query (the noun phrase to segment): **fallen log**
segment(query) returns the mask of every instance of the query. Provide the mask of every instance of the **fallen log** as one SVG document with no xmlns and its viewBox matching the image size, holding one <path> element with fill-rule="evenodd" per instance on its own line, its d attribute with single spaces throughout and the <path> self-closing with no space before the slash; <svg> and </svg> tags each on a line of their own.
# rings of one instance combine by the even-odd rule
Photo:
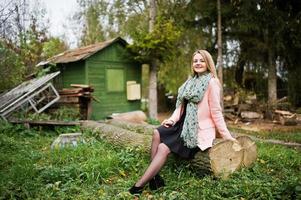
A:
<svg viewBox="0 0 301 200">
<path fill-rule="evenodd" d="M 122 128 L 107 124 L 94 121 L 90 121 L 86 120 L 88 121 L 81 121 L 81 126 L 84 128 L 91 129 L 98 134 L 101 139 L 105 139 L 109 142 L 115 145 L 128 146 L 130 147 L 135 146 L 140 146 L 146 149 L 146 150 L 150 150 L 150 145 L 151 139 L 150 135 L 145 135 L 136 133 Z"/>
<path fill-rule="evenodd" d="M 114 113 L 110 116 L 107 118 L 112 119 L 129 122 L 143 124 L 148 124 L 145 121 L 147 120 L 147 116 L 146 115 L 143 111 L 137 110 L 138 111 L 134 111 L 122 113 Z"/>
<path fill-rule="evenodd" d="M 203 152 L 199 151 L 191 162 L 191 164 L 196 171 L 203 172 L 210 172 L 214 175 L 218 177 L 227 178 L 230 174 L 244 166 L 244 167 L 248 167 L 256 160 L 257 156 L 256 145 L 249 137 L 245 136 L 241 136 L 236 139 L 240 142 L 236 143 L 231 141 L 219 139 L 215 140 L 214 146 L 208 150 Z M 141 134 L 131 131 L 109 124 L 92 121 L 82 121 L 82 127 L 92 129 L 98 133 L 101 138 L 105 138 L 107 141 L 116 145 L 129 146 L 139 146 L 143 148 L 148 151 L 150 150 L 151 139 L 151 135 L 147 134 Z"/>
<path fill-rule="evenodd" d="M 115 119 L 110 119 L 112 120 L 107 120 L 107 122 L 105 123 L 109 124 L 131 131 L 138 133 L 151 135 L 152 133 L 153 135 L 153 130 L 158 126 L 146 124 L 141 124 L 129 122 L 127 122 Z"/>
</svg>

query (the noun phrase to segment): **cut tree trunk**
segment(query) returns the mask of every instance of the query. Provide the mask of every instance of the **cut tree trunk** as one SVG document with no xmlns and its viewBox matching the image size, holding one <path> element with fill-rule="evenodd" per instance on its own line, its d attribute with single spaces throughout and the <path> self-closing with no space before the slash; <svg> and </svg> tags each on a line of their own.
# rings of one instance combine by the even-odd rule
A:
<svg viewBox="0 0 301 200">
<path fill-rule="evenodd" d="M 157 126 L 153 125 L 145 124 L 140 124 L 128 122 L 124 122 L 119 120 L 113 119 L 111 120 L 109 120 L 105 123 L 109 124 L 125 129 L 129 130 L 130 131 L 143 134 L 152 135 L 154 130 Z"/>
<path fill-rule="evenodd" d="M 116 126 L 107 124 L 105 123 L 101 123 L 93 121 L 82 121 L 80 125 L 84 128 L 91 129 L 95 132 L 99 134 L 99 139 L 104 139 L 111 143 L 115 145 L 126 146 L 132 147 L 133 146 L 141 146 L 145 148 L 146 150 L 150 150 L 150 147 L 151 139 L 150 135 L 145 135 L 136 133 Z"/>
<path fill-rule="evenodd" d="M 148 124 L 145 121 L 147 120 L 147 116 L 146 115 L 143 111 L 138 110 L 136 111 L 127 112 L 121 113 L 117 113 L 110 116 L 110 118 L 111 118 L 117 121 L 124 121 L 132 123 L 143 124 Z"/>
<path fill-rule="evenodd" d="M 248 167 L 256 160 L 257 156 L 256 145 L 249 137 L 245 136 L 240 136 L 236 139 L 240 142 L 236 143 L 231 141 L 219 139 L 215 140 L 213 147 L 206 151 L 199 151 L 191 162 L 191 166 L 193 167 L 195 171 L 200 172 L 200 174 L 210 172 L 214 175 L 218 177 L 227 178 L 230 174 L 244 166 Z M 114 122 L 115 126 L 110 124 L 94 122 L 95 121 L 82 121 L 82 128 L 89 128 L 98 133 L 101 138 L 105 138 L 107 141 L 116 145 L 129 146 L 139 146 L 143 148 L 148 151 L 150 150 L 151 140 L 151 135 L 148 133 L 151 131 L 144 131 L 148 134 L 141 134 L 131 131 L 130 131 L 123 128 L 117 127 L 122 125 Z M 148 130 L 146 127 L 144 130 Z"/>
</svg>

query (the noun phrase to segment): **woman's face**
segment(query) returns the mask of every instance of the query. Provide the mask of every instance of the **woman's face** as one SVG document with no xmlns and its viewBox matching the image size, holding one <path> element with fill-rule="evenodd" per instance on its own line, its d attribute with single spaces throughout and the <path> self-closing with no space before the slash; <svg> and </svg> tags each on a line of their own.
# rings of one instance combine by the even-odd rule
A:
<svg viewBox="0 0 301 200">
<path fill-rule="evenodd" d="M 193 68 L 194 72 L 198 73 L 199 74 L 207 71 L 208 68 L 207 67 L 205 60 L 201 54 L 198 53 L 194 55 L 193 60 Z"/>
</svg>

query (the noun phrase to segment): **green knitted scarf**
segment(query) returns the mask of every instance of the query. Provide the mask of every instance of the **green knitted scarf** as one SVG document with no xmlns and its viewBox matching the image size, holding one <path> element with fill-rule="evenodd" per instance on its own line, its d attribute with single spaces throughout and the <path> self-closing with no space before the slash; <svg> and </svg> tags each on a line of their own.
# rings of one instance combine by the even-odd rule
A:
<svg viewBox="0 0 301 200">
<path fill-rule="evenodd" d="M 196 75 L 193 77 L 189 79 L 179 88 L 178 93 L 176 105 L 177 108 L 184 100 L 187 100 L 186 114 L 183 127 L 181 134 L 181 137 L 185 143 L 183 144 L 189 148 L 192 148 L 197 147 L 197 135 L 198 127 L 197 104 L 201 101 L 208 86 L 210 80 L 212 76 L 210 73 L 206 73 L 201 75 Z"/>
</svg>

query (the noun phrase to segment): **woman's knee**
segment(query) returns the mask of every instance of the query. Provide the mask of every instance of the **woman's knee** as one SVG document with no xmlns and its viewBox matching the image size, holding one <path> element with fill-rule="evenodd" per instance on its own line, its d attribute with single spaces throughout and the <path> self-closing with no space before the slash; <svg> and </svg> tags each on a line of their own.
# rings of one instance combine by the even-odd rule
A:
<svg viewBox="0 0 301 200">
<path fill-rule="evenodd" d="M 169 148 L 166 144 L 162 143 L 161 142 L 158 146 L 157 152 L 159 152 L 159 153 L 167 155 L 171 152 Z"/>
<path fill-rule="evenodd" d="M 153 140 L 155 140 L 159 141 L 160 140 L 160 136 L 158 131 L 156 128 L 153 132 Z"/>
</svg>

